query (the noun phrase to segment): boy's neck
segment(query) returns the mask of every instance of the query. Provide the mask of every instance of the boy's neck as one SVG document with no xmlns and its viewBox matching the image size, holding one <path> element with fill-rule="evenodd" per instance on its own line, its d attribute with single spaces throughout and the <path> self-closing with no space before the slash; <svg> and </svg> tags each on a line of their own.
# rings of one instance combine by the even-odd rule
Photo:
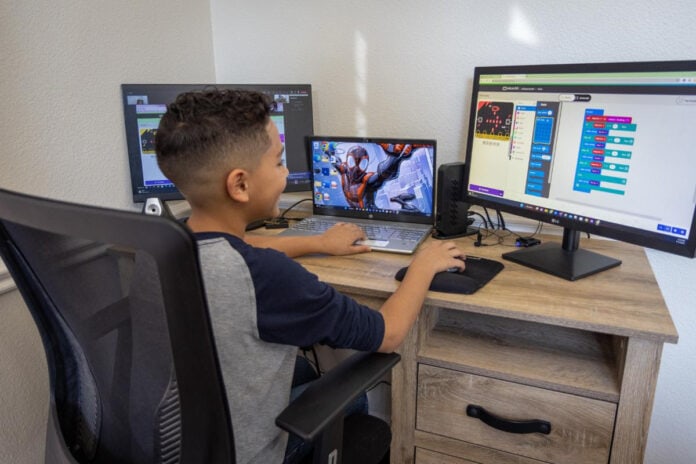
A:
<svg viewBox="0 0 696 464">
<path fill-rule="evenodd" d="M 222 232 L 243 238 L 245 233 L 246 224 L 241 220 L 232 214 L 227 215 L 223 214 L 207 214 L 201 211 L 193 210 L 187 221 L 187 226 L 194 232 Z"/>
</svg>

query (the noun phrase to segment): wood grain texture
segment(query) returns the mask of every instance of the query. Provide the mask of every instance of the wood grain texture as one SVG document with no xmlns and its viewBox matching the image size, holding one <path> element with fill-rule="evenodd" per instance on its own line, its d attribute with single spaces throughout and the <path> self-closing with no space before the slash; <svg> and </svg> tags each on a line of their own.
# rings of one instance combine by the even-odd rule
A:
<svg viewBox="0 0 696 464">
<path fill-rule="evenodd" d="M 642 463 L 646 444 L 662 350 L 662 344 L 653 341 L 630 338 L 628 342 L 619 406 L 616 421 L 616 429 L 610 463 L 616 464 Z"/>
<path fill-rule="evenodd" d="M 591 332 L 474 314 L 440 310 L 440 321 L 425 342 L 420 344 L 419 362 L 526 384 L 618 403 L 620 387 L 612 337 Z"/>
<path fill-rule="evenodd" d="M 392 370 L 392 415 L 391 419 L 392 439 L 390 459 L 391 464 L 413 464 L 415 457 L 414 434 L 414 425 L 416 418 L 416 398 L 417 368 L 416 355 L 418 343 L 418 322 L 409 333 L 397 352 L 401 355 L 402 359 Z"/>
<path fill-rule="evenodd" d="M 662 297 L 643 249 L 637 246 L 608 240 L 581 240 L 581 247 L 608 255 L 622 260 L 622 266 L 572 282 L 524 267 L 501 258 L 501 253 L 509 249 L 504 247 L 474 248 L 469 239 L 456 240 L 467 253 L 501 261 L 506 267 L 492 281 L 472 295 L 464 295 L 430 292 L 427 301 L 429 305 L 574 328 L 608 334 L 639 337 L 673 343 L 677 342 L 678 334 Z M 411 257 L 389 253 L 372 252 L 363 254 L 340 257 L 330 256 L 309 256 L 298 259 L 300 263 L 323 280 L 344 292 L 386 298 L 400 285 L 393 277 L 399 269 L 409 264 Z M 542 241 L 558 240 L 558 237 L 541 236 Z"/>
<path fill-rule="evenodd" d="M 593 464 L 608 461 L 616 409 L 616 404 L 546 390 L 425 365 L 419 365 L 418 385 L 417 429 L 457 439 L 539 460 L 558 463 Z M 475 418 L 467 416 L 466 409 L 469 404 L 481 406 L 492 414 L 510 420 L 544 420 L 551 423 L 551 432 L 547 434 L 535 433 L 519 434 L 500 431 Z"/>
<path fill-rule="evenodd" d="M 416 449 L 416 464 L 479 464 L 475 462 L 463 459 L 423 449 Z"/>
<path fill-rule="evenodd" d="M 436 456 L 438 451 L 444 455 L 463 459 L 465 463 L 474 462 L 478 464 L 542 464 L 542 461 L 536 460 L 463 441 L 457 440 L 451 438 L 416 430 L 415 434 L 417 451 L 415 455 L 419 456 L 423 450 L 427 450 L 431 453 L 430 456 Z M 420 464 L 418 460 L 416 464 Z"/>
</svg>

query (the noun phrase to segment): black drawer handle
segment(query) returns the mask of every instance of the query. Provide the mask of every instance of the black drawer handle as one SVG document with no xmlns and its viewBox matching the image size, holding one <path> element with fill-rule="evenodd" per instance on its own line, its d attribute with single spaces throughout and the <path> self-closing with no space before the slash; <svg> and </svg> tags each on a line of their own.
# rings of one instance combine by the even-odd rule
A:
<svg viewBox="0 0 696 464">
<path fill-rule="evenodd" d="M 521 434 L 532 433 L 536 433 L 549 434 L 551 430 L 551 423 L 541 420 L 534 420 L 520 421 L 503 419 L 487 412 L 483 407 L 471 404 L 467 406 L 466 412 L 469 417 L 477 418 L 489 426 L 505 432 Z"/>
</svg>

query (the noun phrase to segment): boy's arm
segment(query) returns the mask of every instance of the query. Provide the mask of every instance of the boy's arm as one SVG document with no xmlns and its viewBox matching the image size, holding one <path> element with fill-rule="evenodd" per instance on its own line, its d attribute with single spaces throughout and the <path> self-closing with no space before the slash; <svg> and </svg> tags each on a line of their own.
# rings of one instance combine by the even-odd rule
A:
<svg viewBox="0 0 696 464">
<path fill-rule="evenodd" d="M 431 282 L 435 274 L 453 267 L 464 268 L 464 255 L 453 242 L 432 241 L 421 248 L 414 258 L 400 286 L 385 302 L 380 309 L 384 319 L 385 332 L 382 344 L 378 350 L 380 352 L 393 352 L 402 342 L 415 322 L 421 310 Z"/>
<path fill-rule="evenodd" d="M 355 242 L 366 238 L 364 232 L 355 224 L 339 223 L 320 235 L 316 236 L 266 236 L 246 234 L 244 240 L 251 245 L 260 248 L 271 248 L 283 252 L 289 257 L 293 258 L 308 254 L 317 253 L 335 255 L 344 255 L 360 253 L 370 251 L 370 247 L 366 245 L 355 245 Z"/>
</svg>

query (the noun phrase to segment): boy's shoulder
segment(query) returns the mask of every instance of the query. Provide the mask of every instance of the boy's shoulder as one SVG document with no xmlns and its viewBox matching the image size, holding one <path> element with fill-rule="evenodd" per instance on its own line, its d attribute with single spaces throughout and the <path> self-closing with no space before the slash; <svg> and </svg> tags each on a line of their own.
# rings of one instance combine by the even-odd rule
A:
<svg viewBox="0 0 696 464">
<path fill-rule="evenodd" d="M 270 267 L 278 267 L 295 271 L 298 267 L 304 269 L 296 262 L 283 253 L 274 249 L 254 247 L 240 238 L 230 234 L 219 232 L 203 232 L 194 234 L 200 250 L 208 250 L 215 249 L 217 251 L 205 253 L 214 257 L 222 258 L 228 253 L 223 253 L 222 250 L 234 250 L 250 269 L 259 268 L 266 270 Z"/>
<path fill-rule="evenodd" d="M 215 243 L 221 242 L 225 242 L 229 243 L 232 247 L 236 248 L 240 246 L 247 245 L 242 239 L 234 235 L 222 232 L 214 232 L 195 232 L 194 236 L 199 246 L 203 246 L 208 245 Z"/>
</svg>

